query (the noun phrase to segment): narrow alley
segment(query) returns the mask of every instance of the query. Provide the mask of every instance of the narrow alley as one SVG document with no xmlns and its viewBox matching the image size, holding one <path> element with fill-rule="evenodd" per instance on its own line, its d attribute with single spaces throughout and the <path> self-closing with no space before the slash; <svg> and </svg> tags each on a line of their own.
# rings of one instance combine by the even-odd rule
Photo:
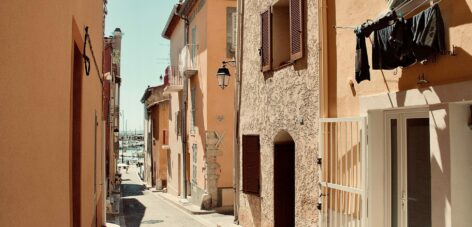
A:
<svg viewBox="0 0 472 227">
<path fill-rule="evenodd" d="M 225 222 L 232 223 L 232 215 L 212 214 L 198 215 L 192 215 L 178 207 L 151 190 L 146 190 L 142 182 L 137 173 L 138 169 L 134 166 L 130 166 L 128 172 L 122 169 L 122 182 L 121 187 L 122 195 L 121 199 L 122 209 L 122 216 L 120 226 L 132 227 L 147 226 L 180 227 L 185 227 L 190 226 L 194 227 L 215 226 L 220 226 L 215 221 L 227 220 Z"/>
<path fill-rule="evenodd" d="M 357 227 L 472 227 L 472 102 L 472 0 L 97 0 L 0 0 L 0 227 Z"/>
</svg>

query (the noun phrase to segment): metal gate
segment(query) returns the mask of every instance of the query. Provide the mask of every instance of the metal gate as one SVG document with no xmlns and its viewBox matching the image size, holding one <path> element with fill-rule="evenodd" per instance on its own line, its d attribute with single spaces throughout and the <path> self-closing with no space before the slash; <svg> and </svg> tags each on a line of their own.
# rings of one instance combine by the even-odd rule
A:
<svg viewBox="0 0 472 227">
<path fill-rule="evenodd" d="M 320 143 L 321 147 L 321 166 L 320 177 L 321 193 L 320 197 L 321 207 L 321 216 L 320 223 L 322 227 L 365 227 L 367 218 L 366 181 L 366 165 L 367 161 L 366 156 L 366 118 L 329 118 L 321 119 L 320 127 L 321 131 Z"/>
</svg>

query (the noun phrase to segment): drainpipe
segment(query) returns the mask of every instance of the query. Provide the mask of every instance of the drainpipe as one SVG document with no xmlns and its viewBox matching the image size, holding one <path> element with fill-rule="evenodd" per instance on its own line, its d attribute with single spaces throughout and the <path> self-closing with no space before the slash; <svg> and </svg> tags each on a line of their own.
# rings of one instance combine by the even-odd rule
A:
<svg viewBox="0 0 472 227">
<path fill-rule="evenodd" d="M 321 62 L 320 66 L 321 70 L 320 83 L 321 87 L 320 103 L 321 104 L 320 113 L 320 117 L 325 118 L 329 116 L 328 107 L 328 48 L 328 35 L 329 29 L 328 31 L 327 12 L 327 0 L 319 0 L 319 19 L 321 28 L 319 30 L 319 36 L 320 44 L 319 51 Z"/>
<path fill-rule="evenodd" d="M 184 74 L 183 79 L 183 90 L 181 112 L 181 122 L 182 154 L 182 161 L 183 183 L 182 187 L 183 191 L 182 195 L 182 199 L 185 200 L 187 199 L 187 191 L 186 158 L 187 142 L 186 125 L 187 121 L 186 117 L 187 113 L 187 109 L 188 87 L 188 79 Z M 184 30 L 185 29 L 184 35 L 185 33 L 184 41 L 186 46 L 188 44 L 189 36 L 189 22 L 188 18 L 180 13 L 176 14 L 185 22 Z"/>
<path fill-rule="evenodd" d="M 327 0 L 318 0 L 319 9 L 318 10 L 318 19 L 320 28 L 319 31 L 319 37 L 320 43 L 319 49 L 320 69 L 320 91 L 319 100 L 320 104 L 319 113 L 321 118 L 325 118 L 329 117 L 328 88 L 328 32 L 329 34 L 328 25 L 327 4 Z M 320 179 L 321 179 L 322 170 L 319 167 L 318 171 Z M 322 190 L 320 186 L 319 189 L 320 197 L 321 197 Z M 322 200 L 319 198 L 318 203 L 323 206 L 325 205 L 321 204 Z M 319 223 L 322 224 L 322 218 L 319 218 Z M 319 211 L 317 215 L 321 216 L 321 211 Z M 318 153 L 318 158 L 322 158 Z M 316 166 L 321 167 L 320 164 Z"/>
<path fill-rule="evenodd" d="M 241 93 L 242 71 L 243 51 L 243 40 L 244 6 L 244 0 L 238 0 L 237 10 L 238 14 L 238 30 L 237 49 L 236 53 L 237 57 L 237 73 L 235 95 L 236 98 L 235 103 L 235 115 L 234 126 L 233 159 L 233 167 L 234 177 L 233 181 L 234 187 L 234 223 L 239 225 L 239 208 L 240 186 L 240 142 L 239 138 L 240 129 L 239 131 L 240 117 Z"/>
</svg>

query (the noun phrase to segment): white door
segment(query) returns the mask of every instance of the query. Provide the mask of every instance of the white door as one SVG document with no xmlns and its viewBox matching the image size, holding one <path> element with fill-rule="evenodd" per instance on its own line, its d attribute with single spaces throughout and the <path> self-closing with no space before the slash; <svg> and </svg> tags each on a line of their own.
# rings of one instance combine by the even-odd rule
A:
<svg viewBox="0 0 472 227">
<path fill-rule="evenodd" d="M 431 227 L 431 178 L 430 155 L 430 147 L 429 116 L 427 110 L 421 109 L 422 110 L 402 111 L 394 111 L 386 113 L 386 131 L 387 165 L 387 177 L 388 185 L 387 202 L 391 204 L 388 209 L 389 221 L 391 227 Z"/>
</svg>

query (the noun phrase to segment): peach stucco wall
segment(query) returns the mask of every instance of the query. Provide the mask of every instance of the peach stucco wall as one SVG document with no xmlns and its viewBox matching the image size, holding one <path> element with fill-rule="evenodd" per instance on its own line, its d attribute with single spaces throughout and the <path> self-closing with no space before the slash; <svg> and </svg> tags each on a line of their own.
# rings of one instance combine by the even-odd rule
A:
<svg viewBox="0 0 472 227">
<path fill-rule="evenodd" d="M 456 46 L 457 56 L 438 56 L 436 63 L 429 63 L 425 65 L 419 64 L 405 68 L 396 70 L 384 70 L 385 82 L 381 70 L 371 70 L 371 81 L 364 81 L 357 85 L 354 79 L 355 35 L 352 29 L 334 29 L 333 26 L 357 26 L 369 19 L 374 19 L 387 8 L 385 1 L 377 0 L 358 1 L 354 0 L 338 0 L 334 1 L 327 1 L 328 12 L 327 16 L 328 44 L 328 60 L 329 68 L 327 77 L 329 81 L 329 117 L 355 116 L 359 114 L 359 102 L 358 97 L 363 96 L 374 95 L 420 88 L 416 82 L 419 75 L 424 73 L 426 79 L 431 82 L 427 86 L 432 86 L 463 81 L 472 79 L 471 69 L 472 61 L 471 55 L 472 51 L 471 35 L 472 23 L 472 4 L 471 0 L 441 1 L 440 6 L 446 31 L 446 44 L 448 49 L 452 49 L 452 45 Z M 371 65 L 371 43 L 367 38 L 366 42 L 368 49 L 369 61 Z M 350 80 L 354 81 L 355 87 L 355 97 L 349 85 Z"/>
<path fill-rule="evenodd" d="M 73 55 L 74 42 L 82 50 L 83 26 L 88 26 L 98 66 L 101 66 L 102 55 L 103 19 L 103 2 L 90 0 L 72 1 L 51 0 L 43 1 L 6 0 L 1 2 L 0 13 L 0 54 L 0 148 L 0 179 L 0 226 L 71 226 L 71 118 Z M 103 223 L 102 211 L 96 209 L 96 204 L 103 203 L 101 195 L 102 165 L 102 117 L 101 84 L 92 60 L 90 76 L 82 75 L 82 141 L 82 176 L 81 181 L 82 205 L 81 214 L 82 226 L 95 226 L 94 215 L 97 215 L 99 225 Z M 94 196 L 94 169 L 96 169 L 97 189 Z M 98 116 L 98 127 L 94 129 L 95 116 Z M 87 50 L 88 56 L 92 59 L 91 52 Z M 97 152 L 94 158 L 95 147 Z"/>
<path fill-rule="evenodd" d="M 207 77 L 208 83 L 208 97 L 207 95 L 208 109 L 207 117 L 208 123 L 208 130 L 212 131 L 216 131 L 224 134 L 224 138 L 220 148 L 222 151 L 222 155 L 218 157 L 217 161 L 221 166 L 221 171 L 218 183 L 218 187 L 233 187 L 233 154 L 234 122 L 234 100 L 236 77 L 236 73 L 234 65 L 227 65 L 230 71 L 231 75 L 229 86 L 223 90 L 218 85 L 216 73 L 223 60 L 235 60 L 233 59 L 228 59 L 226 55 L 226 9 L 229 7 L 236 7 L 236 1 L 208 0 L 208 17 L 207 21 L 208 25 L 207 36 L 208 48 L 208 59 L 207 57 L 208 69 Z"/>
<path fill-rule="evenodd" d="M 178 129 L 176 127 L 178 126 L 177 121 L 178 121 L 177 117 L 176 117 L 181 105 L 180 98 L 181 100 L 181 92 L 171 92 L 170 94 L 169 109 L 171 117 L 169 120 L 169 146 L 170 148 L 169 153 L 168 166 L 170 167 L 170 171 L 168 171 L 167 182 L 167 187 L 168 193 L 175 195 L 180 195 L 180 190 L 181 180 L 183 176 L 178 175 L 182 173 L 180 169 L 182 160 L 179 160 L 179 156 L 182 157 L 182 144 L 181 137 L 177 133 Z M 180 20 L 170 37 L 170 58 L 172 67 L 178 67 L 179 59 L 179 52 L 184 44 L 184 24 L 182 20 Z"/>
<path fill-rule="evenodd" d="M 223 60 L 232 60 L 226 58 L 226 7 L 236 7 L 236 1 L 206 0 L 206 2 L 190 23 L 189 30 L 189 44 L 192 40 L 192 29 L 196 26 L 196 42 L 198 45 L 197 53 L 199 64 L 199 70 L 197 75 L 193 76 L 190 80 L 188 91 L 189 97 L 189 105 L 187 117 L 187 129 L 191 131 L 191 89 L 195 86 L 196 121 L 195 133 L 190 133 L 189 137 L 188 146 L 192 161 L 192 144 L 197 144 L 197 185 L 203 190 L 205 186 L 205 150 L 206 146 L 205 135 L 205 131 L 216 131 L 224 136 L 223 142 L 220 146 L 222 153 L 217 160 L 221 170 L 218 182 L 218 187 L 232 187 L 232 178 L 233 164 L 232 160 L 233 130 L 233 122 L 235 71 L 233 66 L 228 65 L 232 76 L 229 87 L 222 90 L 217 84 L 216 73 Z"/>
</svg>

